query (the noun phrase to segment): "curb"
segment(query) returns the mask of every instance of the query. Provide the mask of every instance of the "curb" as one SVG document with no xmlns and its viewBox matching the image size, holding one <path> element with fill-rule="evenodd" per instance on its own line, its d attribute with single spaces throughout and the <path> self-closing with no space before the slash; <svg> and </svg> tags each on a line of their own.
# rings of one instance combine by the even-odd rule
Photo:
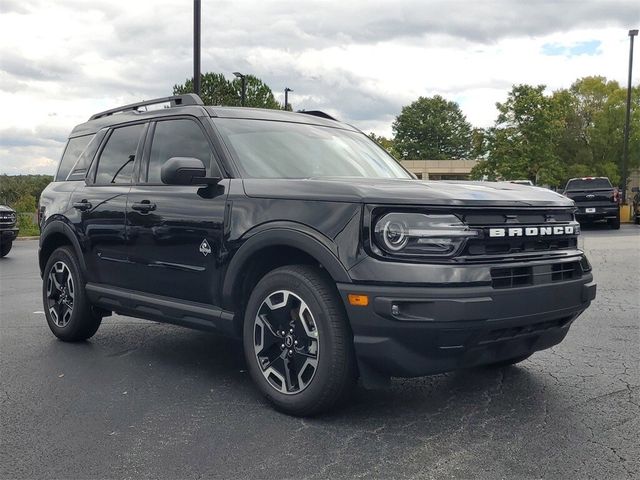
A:
<svg viewBox="0 0 640 480">
<path fill-rule="evenodd" d="M 39 236 L 19 236 L 15 238 L 14 241 L 33 240 L 37 240 L 41 237 Z"/>
</svg>

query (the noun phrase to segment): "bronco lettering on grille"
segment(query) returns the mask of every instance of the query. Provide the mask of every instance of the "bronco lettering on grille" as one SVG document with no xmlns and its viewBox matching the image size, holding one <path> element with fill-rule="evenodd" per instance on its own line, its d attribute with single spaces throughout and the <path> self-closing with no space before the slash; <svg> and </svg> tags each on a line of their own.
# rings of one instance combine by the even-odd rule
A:
<svg viewBox="0 0 640 480">
<path fill-rule="evenodd" d="M 524 237 L 562 235 L 574 235 L 577 233 L 575 227 L 572 225 L 563 225 L 565 226 L 521 227 L 497 228 L 489 228 L 489 237 Z"/>
</svg>

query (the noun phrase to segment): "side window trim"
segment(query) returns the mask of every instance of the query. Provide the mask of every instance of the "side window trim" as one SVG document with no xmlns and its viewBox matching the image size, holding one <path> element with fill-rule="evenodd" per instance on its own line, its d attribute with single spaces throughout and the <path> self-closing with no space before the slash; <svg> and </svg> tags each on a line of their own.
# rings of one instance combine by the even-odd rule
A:
<svg viewBox="0 0 640 480">
<path fill-rule="evenodd" d="M 217 168 L 219 175 L 224 175 L 225 170 L 222 167 L 217 149 L 215 144 L 211 138 L 209 133 L 199 118 L 187 115 L 176 116 L 164 117 L 160 119 L 154 119 L 148 129 L 147 134 L 147 138 L 144 143 L 144 152 L 142 158 L 142 164 L 139 170 L 139 178 L 137 184 L 149 186 L 168 186 L 163 183 L 147 183 L 149 165 L 152 147 L 157 124 L 161 122 L 180 120 L 187 120 L 196 124 L 202 133 L 209 146 L 211 154 L 211 161 L 206 175 L 211 175 L 211 171 L 214 164 Z"/>
<path fill-rule="evenodd" d="M 136 177 L 137 165 L 140 163 L 144 145 L 149 126 L 149 121 L 145 121 L 143 122 L 139 122 L 116 125 L 109 127 L 91 165 L 90 170 L 87 176 L 87 180 L 92 180 L 85 183 L 89 186 L 121 186 L 124 184 L 120 183 L 96 184 L 95 180 L 96 178 L 98 168 L 101 158 L 103 152 L 115 130 L 119 128 L 128 127 L 138 125 L 143 125 L 143 130 L 140 135 L 136 149 L 132 178 L 129 186 L 138 183 L 138 179 Z"/>
</svg>

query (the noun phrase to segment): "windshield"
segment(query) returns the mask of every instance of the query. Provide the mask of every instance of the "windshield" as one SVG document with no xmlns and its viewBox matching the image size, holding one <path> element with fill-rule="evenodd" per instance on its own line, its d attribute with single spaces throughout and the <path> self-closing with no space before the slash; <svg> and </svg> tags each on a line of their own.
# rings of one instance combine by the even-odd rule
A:
<svg viewBox="0 0 640 480">
<path fill-rule="evenodd" d="M 613 188 L 608 178 L 584 178 L 582 179 L 573 179 L 568 182 L 565 190 L 569 191 L 572 190 L 578 190 L 601 189 L 608 189 Z"/>
<path fill-rule="evenodd" d="M 216 118 L 214 122 L 244 175 L 250 178 L 300 178 L 325 177 L 403 178 L 411 178 L 409 174 L 385 151 L 363 134 L 341 129 L 314 125 L 262 120 L 232 119 Z"/>
</svg>

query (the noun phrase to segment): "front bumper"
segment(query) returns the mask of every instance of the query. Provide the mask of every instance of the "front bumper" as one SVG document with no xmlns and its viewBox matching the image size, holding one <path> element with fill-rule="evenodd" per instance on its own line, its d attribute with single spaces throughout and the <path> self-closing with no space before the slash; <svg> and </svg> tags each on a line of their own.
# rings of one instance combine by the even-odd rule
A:
<svg viewBox="0 0 640 480">
<path fill-rule="evenodd" d="M 521 356 L 556 345 L 564 339 L 572 323 L 588 306 L 595 297 L 596 287 L 591 273 L 585 273 L 578 279 L 561 282 L 515 288 L 495 289 L 491 285 L 468 287 L 410 287 L 337 284 L 350 320 L 358 363 L 362 374 L 368 372 L 384 376 L 413 377 L 487 364 Z M 367 294 L 369 298 L 368 306 L 351 306 L 346 298 L 349 293 Z"/>
<path fill-rule="evenodd" d="M 4 229 L 0 230 L 0 242 L 12 242 L 17 237 L 19 230 L 18 228 L 11 228 L 7 229 Z"/>
</svg>

